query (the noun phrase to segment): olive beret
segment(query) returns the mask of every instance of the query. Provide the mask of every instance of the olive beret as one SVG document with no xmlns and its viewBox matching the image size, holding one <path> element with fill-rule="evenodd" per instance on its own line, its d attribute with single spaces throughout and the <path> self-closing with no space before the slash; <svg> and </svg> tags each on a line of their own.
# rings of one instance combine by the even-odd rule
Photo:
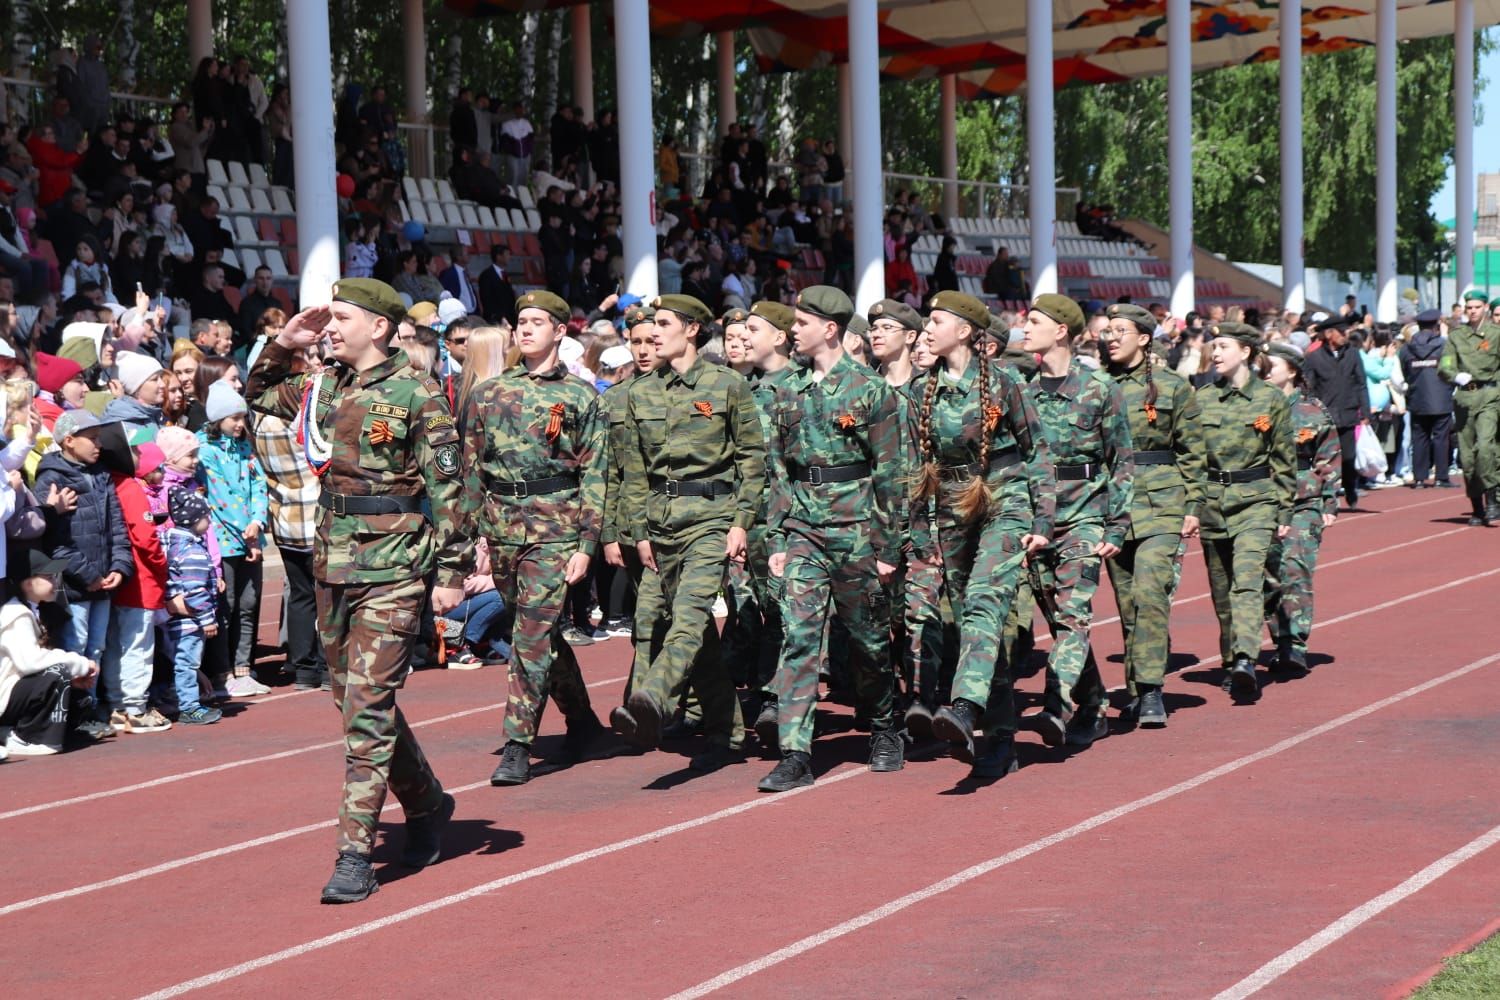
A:
<svg viewBox="0 0 1500 1000">
<path fill-rule="evenodd" d="M 1462 297 L 1464 302 L 1473 301 L 1488 302 L 1488 296 L 1486 292 L 1477 288 L 1472 288 L 1464 292 Z"/>
<path fill-rule="evenodd" d="M 1489 300 L 1488 305 L 1492 310 L 1500 306 L 1500 296 L 1498 296 Z"/>
<path fill-rule="evenodd" d="M 421 301 L 413 304 L 406 312 L 406 320 L 416 326 L 425 326 L 437 318 L 437 305 L 428 301 Z"/>
<path fill-rule="evenodd" d="M 643 303 L 631 306 L 624 314 L 624 321 L 627 328 L 632 328 L 639 325 L 654 324 L 655 310 L 649 305 Z"/>
<path fill-rule="evenodd" d="M 935 294 L 930 303 L 930 311 L 942 311 L 947 312 L 971 324 L 976 331 L 983 332 L 988 328 L 991 318 L 989 310 L 979 299 L 961 292 L 946 290 Z"/>
<path fill-rule="evenodd" d="M 656 297 L 651 304 L 656 311 L 666 310 L 675 313 L 688 322 L 696 322 L 702 325 L 711 324 L 714 320 L 714 316 L 705 304 L 693 296 L 678 294 L 670 294 Z"/>
<path fill-rule="evenodd" d="M 855 313 L 850 316 L 845 326 L 845 331 L 868 340 L 869 323 L 864 316 Z"/>
<path fill-rule="evenodd" d="M 790 334 L 795 316 L 794 308 L 778 301 L 765 300 L 754 303 L 750 310 L 750 315 L 760 317 L 776 328 Z"/>
<path fill-rule="evenodd" d="M 923 321 L 919 312 L 905 303 L 891 299 L 883 299 L 871 306 L 866 319 L 871 323 L 883 319 L 895 322 L 907 329 L 920 332 L 923 327 Z"/>
<path fill-rule="evenodd" d="M 1123 319 L 1132 322 L 1143 332 L 1153 336 L 1159 324 L 1154 316 L 1146 309 L 1138 305 L 1122 303 L 1108 305 L 1106 313 L 1109 319 Z"/>
<path fill-rule="evenodd" d="M 566 323 L 571 317 L 571 307 L 563 298 L 549 291 L 541 290 L 528 292 L 518 299 L 516 304 L 517 312 L 530 308 L 538 309 L 546 313 L 559 323 Z"/>
<path fill-rule="evenodd" d="M 336 281 L 332 287 L 332 300 L 356 306 L 376 315 L 386 318 L 393 323 L 398 323 L 407 315 L 407 309 L 399 294 L 389 284 L 372 278 L 347 278 Z"/>
<path fill-rule="evenodd" d="M 1299 371 L 1303 368 L 1305 357 L 1304 352 L 1292 344 L 1283 342 L 1272 342 L 1266 346 L 1266 353 L 1272 357 L 1281 358 Z"/>
<path fill-rule="evenodd" d="M 1233 322 L 1221 322 L 1207 328 L 1206 333 L 1209 338 L 1224 338 L 1236 340 L 1254 348 L 1260 348 L 1263 338 L 1261 331 L 1254 327 L 1246 324 Z"/>
<path fill-rule="evenodd" d="M 803 290 L 797 295 L 796 308 L 833 321 L 846 328 L 854 314 L 854 304 L 843 291 L 835 287 L 824 285 L 814 285 Z"/>
<path fill-rule="evenodd" d="M 1030 308 L 1067 327 L 1070 333 L 1076 334 L 1082 330 L 1085 322 L 1082 310 L 1074 300 L 1064 295 L 1053 293 L 1046 293 L 1036 297 Z"/>
<path fill-rule="evenodd" d="M 742 308 L 733 308 L 726 311 L 720 319 L 720 325 L 726 327 L 732 324 L 743 324 L 750 314 L 748 311 Z"/>
</svg>

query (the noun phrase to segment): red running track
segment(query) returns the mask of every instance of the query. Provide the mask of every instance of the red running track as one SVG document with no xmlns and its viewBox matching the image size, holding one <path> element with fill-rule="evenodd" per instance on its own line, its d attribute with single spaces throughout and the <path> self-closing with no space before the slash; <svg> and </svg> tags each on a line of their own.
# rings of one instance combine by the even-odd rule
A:
<svg viewBox="0 0 1500 1000">
<path fill-rule="evenodd" d="M 391 805 L 377 857 L 384 890 L 363 905 L 322 908 L 315 897 L 332 864 L 332 818 L 341 772 L 335 716 L 320 693 L 252 703 L 217 727 L 117 739 L 107 748 L 0 765 L 0 961 L 11 996 L 335 993 L 373 984 L 380 995 L 695 995 L 1350 996 L 1398 995 L 1496 918 L 1500 886 L 1500 739 L 1492 720 L 1499 660 L 1491 621 L 1499 533 L 1458 527 L 1462 497 L 1405 489 L 1370 495 L 1371 514 L 1347 515 L 1326 537 L 1313 651 L 1331 657 L 1306 678 L 1268 686 L 1257 706 L 1233 707 L 1218 688 L 1217 636 L 1199 555 L 1189 558 L 1172 630 L 1180 671 L 1168 682 L 1172 724 L 1163 732 L 1117 732 L 1087 752 L 1065 755 L 1022 735 L 1023 770 L 999 783 L 976 783 L 937 747 L 918 751 L 904 773 L 874 776 L 861 768 L 866 738 L 847 729 L 847 709 L 830 705 L 816 755 L 818 785 L 793 795 L 758 796 L 753 786 L 771 764 L 760 758 L 701 778 L 684 769 L 692 741 L 644 756 L 623 754 L 542 775 L 520 789 L 490 789 L 504 687 L 500 671 L 418 673 L 401 698 L 437 771 L 460 800 L 446 861 L 415 875 L 389 863 L 399 847 L 400 809 Z M 601 717 L 617 698 L 629 647 L 618 639 L 581 651 Z M 1117 624 L 1095 634 L 1109 682 L 1119 683 Z M 559 719 L 549 714 L 539 749 L 555 750 Z M 1115 615 L 1105 587 L 1096 615 Z M 1021 682 L 1033 702 L 1041 678 Z"/>
</svg>

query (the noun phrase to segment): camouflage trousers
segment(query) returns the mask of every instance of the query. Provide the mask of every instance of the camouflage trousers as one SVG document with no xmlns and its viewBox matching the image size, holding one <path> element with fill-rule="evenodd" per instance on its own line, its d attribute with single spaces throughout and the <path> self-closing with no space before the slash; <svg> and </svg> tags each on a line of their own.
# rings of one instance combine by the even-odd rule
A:
<svg viewBox="0 0 1500 1000">
<path fill-rule="evenodd" d="M 892 728 L 894 678 L 890 658 L 890 611 L 887 594 L 878 577 L 875 556 L 866 525 L 838 525 L 818 530 L 815 538 L 798 531 L 788 534 L 784 602 L 787 623 L 777 680 L 779 746 L 783 752 L 811 750 L 819 688 L 819 669 L 827 651 L 827 626 L 834 615 L 848 630 L 850 672 L 858 713 L 870 723 L 873 732 Z"/>
<path fill-rule="evenodd" d="M 1305 653 L 1313 621 L 1314 607 L 1313 578 L 1324 528 L 1321 509 L 1316 508 L 1298 508 L 1293 514 L 1290 534 L 1284 539 L 1273 541 L 1267 559 L 1265 579 L 1265 617 L 1272 639 L 1277 645 Z"/>
<path fill-rule="evenodd" d="M 1079 707 L 1094 709 L 1103 704 L 1105 692 L 1097 664 L 1090 654 L 1090 636 L 1093 614 L 1093 599 L 1099 583 L 1102 559 L 1092 550 L 1103 541 L 1104 527 L 1101 523 L 1089 522 L 1059 528 L 1051 544 L 1033 556 L 1030 562 L 1031 584 L 1054 641 L 1048 657 L 1046 708 L 1059 715 Z"/>
<path fill-rule="evenodd" d="M 903 608 L 903 628 L 901 652 L 901 683 L 907 704 L 919 700 L 931 710 L 949 700 L 957 660 L 958 634 L 952 606 L 945 592 L 942 562 L 921 560 L 908 550 L 904 555 L 900 571 L 894 583 L 900 587 L 891 606 Z"/>
<path fill-rule="evenodd" d="M 762 617 L 748 566 L 730 563 L 726 569 L 724 596 L 727 611 L 721 639 L 721 653 L 732 683 L 737 687 L 752 683 L 753 667 L 758 664 L 762 629 Z"/>
<path fill-rule="evenodd" d="M 1220 624 L 1220 655 L 1226 667 L 1237 655 L 1257 659 L 1261 645 L 1264 610 L 1263 592 L 1268 555 L 1276 533 L 1275 527 L 1247 529 L 1230 538 L 1203 538 L 1203 548 L 1212 601 Z"/>
<path fill-rule="evenodd" d="M 1172 603 L 1180 575 L 1181 562 L 1187 543 L 1181 535 L 1165 533 L 1126 541 L 1118 555 L 1108 561 L 1107 567 L 1119 610 L 1124 644 L 1126 687 L 1132 699 L 1139 694 L 1138 685 L 1159 687 L 1163 685 L 1170 652 L 1169 622 Z"/>
<path fill-rule="evenodd" d="M 1479 389 L 1458 391 L 1454 395 L 1454 430 L 1457 442 L 1460 465 L 1471 497 L 1500 486 L 1500 388 L 1485 387 Z M 1445 461 L 1444 456 L 1438 456 L 1437 461 Z"/>
<path fill-rule="evenodd" d="M 634 688 L 652 696 L 665 710 L 675 706 L 690 682 L 699 697 L 705 734 L 711 742 L 737 748 L 743 743 L 744 730 L 737 697 L 720 654 L 720 636 L 711 611 L 724 582 L 727 523 L 723 522 L 676 535 L 651 538 L 660 583 L 663 611 L 654 618 L 643 617 L 638 603 L 637 636 L 648 635 L 648 645 L 653 651 L 648 669 L 634 675 Z"/>
<path fill-rule="evenodd" d="M 329 668 L 333 699 L 342 714 L 345 749 L 345 774 L 337 837 L 338 851 L 370 856 L 379 819 L 389 788 L 410 818 L 430 813 L 441 805 L 442 788 L 396 703 L 396 694 L 408 672 L 428 591 L 422 579 L 398 583 L 366 585 L 332 585 L 317 581 L 315 591 L 320 639 Z"/>
<path fill-rule="evenodd" d="M 951 694 L 954 700 L 963 699 L 985 709 L 984 732 L 1003 738 L 1015 734 L 1017 719 L 1010 670 L 1003 663 L 1001 636 L 1024 570 L 1022 539 L 1030 524 L 1015 517 L 992 516 L 971 524 L 961 524 L 942 517 L 935 526 L 941 558 L 943 586 L 951 603 L 958 630 L 958 661 Z"/>
<path fill-rule="evenodd" d="M 561 636 L 568 588 L 564 578 L 567 561 L 579 549 L 576 541 L 513 545 L 490 541 L 494 584 L 506 606 L 515 610 L 504 735 L 506 742 L 533 743 L 548 697 L 553 698 L 569 723 L 594 715 L 575 654 Z"/>
<path fill-rule="evenodd" d="M 783 619 L 781 605 L 785 589 L 784 580 L 770 574 L 767 530 L 764 525 L 758 525 L 749 532 L 747 561 L 745 570 L 755 611 L 758 615 L 758 630 L 755 644 L 745 652 L 754 659 L 747 661 L 745 685 L 769 697 L 777 697 L 774 681 L 779 667 L 783 640 Z"/>
</svg>

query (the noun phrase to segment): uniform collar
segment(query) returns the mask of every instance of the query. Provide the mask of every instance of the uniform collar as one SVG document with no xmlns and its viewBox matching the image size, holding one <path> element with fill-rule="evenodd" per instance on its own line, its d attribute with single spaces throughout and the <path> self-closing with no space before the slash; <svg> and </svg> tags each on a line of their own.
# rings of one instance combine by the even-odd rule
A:
<svg viewBox="0 0 1500 1000">
<path fill-rule="evenodd" d="M 1116 372 L 1111 372 L 1113 378 L 1117 381 L 1129 381 L 1141 383 L 1146 382 L 1146 373 L 1151 361 L 1148 357 L 1135 367 L 1124 371 Z"/>
<path fill-rule="evenodd" d="M 940 391 L 950 388 L 961 393 L 966 393 L 972 388 L 977 377 L 978 366 L 979 362 L 977 354 L 971 356 L 969 362 L 962 373 L 955 379 L 949 374 L 945 364 L 941 360 L 933 368 L 929 376 L 938 379 Z"/>
<path fill-rule="evenodd" d="M 1084 374 L 1081 366 L 1076 357 L 1071 360 L 1062 382 L 1052 394 L 1066 399 L 1072 400 L 1078 396 L 1083 386 Z M 1037 374 L 1037 380 L 1057 377 L 1047 375 L 1039 368 Z"/>
<path fill-rule="evenodd" d="M 404 351 L 398 349 L 390 354 L 383 360 L 370 368 L 363 371 L 354 373 L 354 384 L 361 386 L 370 385 L 384 380 L 394 375 L 411 363 Z"/>
<path fill-rule="evenodd" d="M 700 353 L 695 359 L 693 363 L 686 371 L 679 373 L 669 363 L 661 365 L 657 370 L 669 384 L 675 379 L 690 387 L 695 388 L 698 382 L 708 370 L 708 363 Z"/>
<path fill-rule="evenodd" d="M 1259 380 L 1256 376 L 1252 375 L 1243 388 L 1236 388 L 1230 380 L 1221 378 L 1215 382 L 1221 400 L 1225 399 L 1232 394 L 1237 394 L 1247 399 L 1252 398 L 1255 393 L 1255 385 Z"/>
<path fill-rule="evenodd" d="M 814 379 L 814 370 L 809 366 L 802 369 L 799 375 L 809 386 L 817 386 L 828 392 L 836 392 L 844 386 L 845 382 L 855 377 L 858 373 L 858 366 L 848 354 L 844 353 L 821 380 Z"/>
<path fill-rule="evenodd" d="M 509 368 L 509 373 L 512 377 L 539 380 L 559 381 L 565 378 L 569 373 L 566 367 L 560 361 L 548 369 L 533 371 L 529 369 L 521 362 Z"/>
</svg>

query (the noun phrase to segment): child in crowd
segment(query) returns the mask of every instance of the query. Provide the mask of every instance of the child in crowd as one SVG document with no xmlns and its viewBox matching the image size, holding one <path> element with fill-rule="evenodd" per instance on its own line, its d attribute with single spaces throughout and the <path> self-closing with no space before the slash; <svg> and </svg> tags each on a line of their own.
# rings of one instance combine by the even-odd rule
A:
<svg viewBox="0 0 1500 1000">
<path fill-rule="evenodd" d="M 0 726 L 10 730 L 0 751 L 0 757 L 50 755 L 61 751 L 67 731 L 70 691 L 91 687 L 98 672 L 97 663 L 80 654 L 47 647 L 45 632 L 36 613 L 39 605 L 54 600 L 60 593 L 65 563 L 36 548 L 18 548 L 9 554 L 9 575 L 16 593 L 0 609 Z"/>
<path fill-rule="evenodd" d="M 227 652 L 234 674 L 226 689 L 231 696 L 242 697 L 269 693 L 270 689 L 252 675 L 253 652 L 258 626 L 259 597 L 262 585 L 261 534 L 269 520 L 268 497 L 265 480 L 247 437 L 247 405 L 231 384 L 221 380 L 212 384 L 205 403 L 207 422 L 199 432 L 199 481 L 204 485 L 213 523 L 217 533 L 225 585 Z"/>
<path fill-rule="evenodd" d="M 442 618 L 444 641 L 451 650 L 447 657 L 447 668 L 464 670 L 481 668 L 486 662 L 509 662 L 512 648 L 505 639 L 504 603 L 495 587 L 487 544 L 483 538 L 476 541 L 476 564 L 474 572 L 463 582 L 464 600 Z"/>
<path fill-rule="evenodd" d="M 345 256 L 344 277 L 372 277 L 379 258 L 379 252 L 375 240 L 374 227 L 368 227 L 361 219 L 355 219 L 348 224 L 347 232 L 349 238 L 345 248 Z"/>
<path fill-rule="evenodd" d="M 204 650 L 204 640 L 218 635 L 217 603 L 218 579 L 206 540 L 210 527 L 209 507 L 204 498 L 189 489 L 176 488 L 171 491 L 169 502 L 173 526 L 163 532 L 168 567 L 167 582 L 167 610 L 170 615 L 163 628 L 163 650 L 172 663 L 178 706 L 178 721 L 187 725 L 202 725 L 216 723 L 223 715 L 219 709 L 202 705 L 200 700 L 198 674 Z"/>
<path fill-rule="evenodd" d="M 159 447 L 150 441 L 133 450 L 121 439 L 122 460 L 134 463 L 134 475 L 112 470 L 110 474 L 123 519 L 133 563 L 133 572 L 114 593 L 108 636 L 101 667 L 105 690 L 111 703 L 122 701 L 127 707 L 145 701 L 151 682 L 155 658 L 155 618 L 166 602 L 167 565 L 143 479 L 161 474 L 162 454 Z M 114 689 L 118 685 L 124 698 L 116 700 Z M 112 469 L 119 469 L 119 463 L 112 463 Z"/>
</svg>

